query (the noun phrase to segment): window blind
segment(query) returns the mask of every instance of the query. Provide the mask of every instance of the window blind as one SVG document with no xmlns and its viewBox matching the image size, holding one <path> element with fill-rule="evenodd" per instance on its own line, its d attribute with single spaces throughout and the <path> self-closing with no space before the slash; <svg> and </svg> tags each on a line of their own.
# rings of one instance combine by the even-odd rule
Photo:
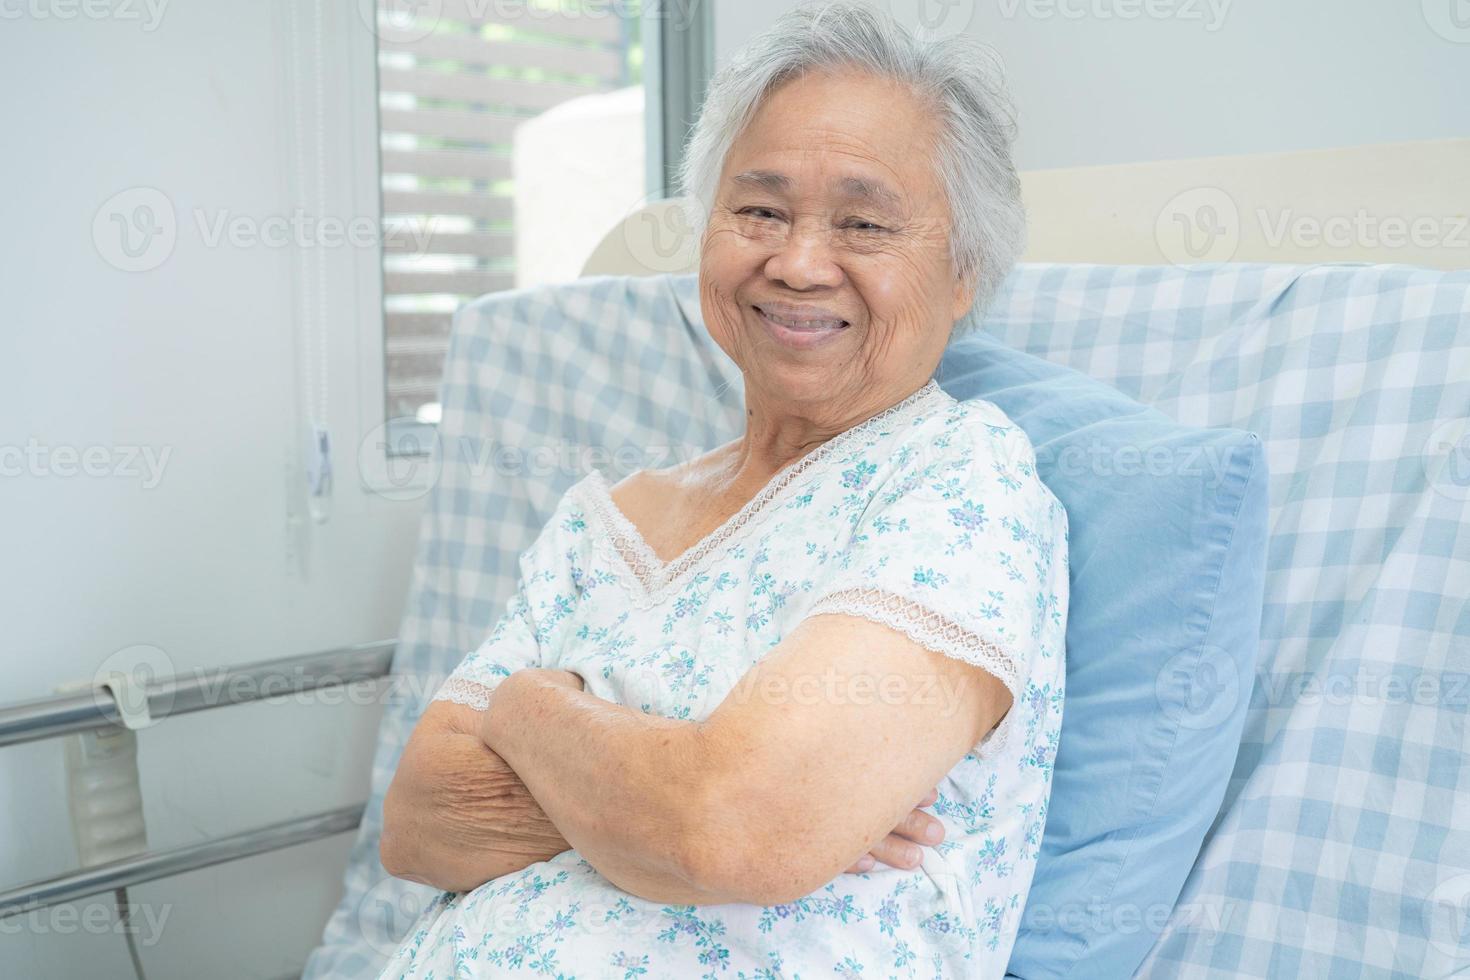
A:
<svg viewBox="0 0 1470 980">
<path fill-rule="evenodd" d="M 467 299 L 514 285 L 514 219 L 512 203 L 511 139 L 515 125 L 567 100 L 636 83 L 640 61 L 637 7 L 632 3 L 582 5 L 562 0 L 541 5 L 490 0 L 457 0 L 412 4 L 381 0 L 377 13 L 383 228 L 383 268 L 387 418 L 437 419 L 437 388 L 453 311 Z"/>
</svg>

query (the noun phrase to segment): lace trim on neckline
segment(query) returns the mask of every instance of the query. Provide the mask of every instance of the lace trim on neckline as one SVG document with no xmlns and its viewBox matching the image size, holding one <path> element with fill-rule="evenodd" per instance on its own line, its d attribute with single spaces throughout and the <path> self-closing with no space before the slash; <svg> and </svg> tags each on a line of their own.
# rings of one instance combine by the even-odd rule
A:
<svg viewBox="0 0 1470 980">
<path fill-rule="evenodd" d="M 925 405 L 944 390 L 932 378 L 913 393 L 886 409 L 844 430 L 781 470 L 736 513 L 678 556 L 667 562 L 657 556 L 642 534 L 613 501 L 610 486 L 600 470 L 593 469 L 589 475 L 593 486 L 582 497 L 602 523 L 614 556 L 633 579 L 636 607 L 643 609 L 656 605 L 668 598 L 717 549 L 750 524 L 803 475 L 864 432 Z"/>
</svg>

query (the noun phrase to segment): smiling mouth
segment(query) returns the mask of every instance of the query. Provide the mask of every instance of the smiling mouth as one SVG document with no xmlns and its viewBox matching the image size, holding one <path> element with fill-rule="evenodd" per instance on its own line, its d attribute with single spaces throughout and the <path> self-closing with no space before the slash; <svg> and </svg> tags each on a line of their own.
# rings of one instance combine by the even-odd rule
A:
<svg viewBox="0 0 1470 980">
<path fill-rule="evenodd" d="M 778 315 L 767 310 L 756 304 L 753 308 L 761 315 L 772 322 L 789 330 L 814 333 L 841 329 L 850 325 L 848 321 L 836 318 L 796 318 Z"/>
</svg>

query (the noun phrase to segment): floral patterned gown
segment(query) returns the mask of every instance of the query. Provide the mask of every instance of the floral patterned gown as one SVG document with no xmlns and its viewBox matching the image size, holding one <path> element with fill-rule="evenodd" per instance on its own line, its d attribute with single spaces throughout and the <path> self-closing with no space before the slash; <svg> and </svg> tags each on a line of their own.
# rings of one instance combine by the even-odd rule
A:
<svg viewBox="0 0 1470 980">
<path fill-rule="evenodd" d="M 983 400 L 956 401 L 931 380 L 904 400 L 841 433 L 782 470 L 734 517 L 671 563 L 658 558 L 612 501 L 606 479 L 595 470 L 569 489 L 521 563 L 521 585 L 489 639 L 463 661 L 435 696 L 482 708 L 497 681 L 523 666 L 559 667 L 580 673 L 592 695 L 669 718 L 704 720 L 756 662 L 807 616 L 831 611 L 857 615 L 894 628 L 925 647 L 981 666 L 1003 681 L 1015 700 L 1002 722 L 947 774 L 929 811 L 945 823 L 947 837 L 912 872 L 879 865 L 868 874 L 846 874 L 788 905 L 671 906 L 641 899 L 615 887 L 572 850 L 461 894 L 444 893 L 429 904 L 383 972 L 384 977 L 541 976 L 595 980 L 941 977 L 1002 977 L 1039 853 L 1062 717 L 1068 576 L 1066 512 L 1037 477 L 1030 442 L 996 406 Z"/>
</svg>

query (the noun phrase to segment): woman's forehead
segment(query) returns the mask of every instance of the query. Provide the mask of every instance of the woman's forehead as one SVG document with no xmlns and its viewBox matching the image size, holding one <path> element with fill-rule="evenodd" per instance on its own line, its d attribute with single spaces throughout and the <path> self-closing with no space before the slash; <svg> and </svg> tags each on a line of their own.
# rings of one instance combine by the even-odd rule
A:
<svg viewBox="0 0 1470 980">
<path fill-rule="evenodd" d="M 859 72 L 813 74 L 789 81 L 772 92 L 733 145 L 726 160 L 728 178 L 740 185 L 774 192 L 821 191 L 880 204 L 896 204 L 933 179 L 930 154 L 921 150 L 933 145 L 937 120 L 902 83 Z"/>
<path fill-rule="evenodd" d="M 820 183 L 834 197 L 867 203 L 880 207 L 899 207 L 908 200 L 901 182 L 896 188 L 882 178 L 860 173 L 843 172 L 824 175 Z M 781 170 L 756 168 L 742 170 L 732 175 L 730 179 L 737 186 L 754 188 L 781 195 L 789 195 L 802 190 L 799 179 Z"/>
</svg>

